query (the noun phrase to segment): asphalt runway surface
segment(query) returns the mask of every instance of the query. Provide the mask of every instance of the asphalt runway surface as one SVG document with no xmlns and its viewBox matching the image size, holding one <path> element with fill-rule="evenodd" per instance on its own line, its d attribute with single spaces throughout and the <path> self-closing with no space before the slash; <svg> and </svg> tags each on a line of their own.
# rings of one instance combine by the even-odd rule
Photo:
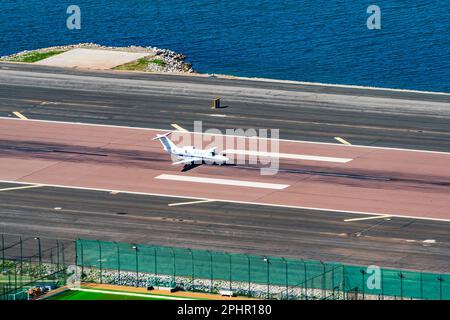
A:
<svg viewBox="0 0 450 320">
<path fill-rule="evenodd" d="M 151 244 L 258 254 L 343 262 L 351 264 L 369 265 L 374 264 L 382 266 L 441 272 L 448 272 L 448 262 L 450 258 L 450 234 L 443 222 L 400 218 L 346 222 L 347 218 L 354 218 L 352 214 L 336 212 L 320 212 L 305 210 L 217 202 L 180 206 L 168 206 L 168 204 L 183 202 L 187 199 L 125 194 L 111 194 L 107 192 L 43 187 L 39 188 L 0 192 L 0 233 L 40 236 L 44 239 L 58 239 L 69 247 L 69 241 L 78 238 L 95 239 L 133 243 Z M 0 184 L 0 188 L 11 187 L 11 184 Z M 36 246 L 30 239 L 27 247 Z M 66 260 L 70 261 L 70 255 L 66 253 Z M 56 245 L 53 240 L 47 247 Z"/>
<path fill-rule="evenodd" d="M 194 121 L 203 121 L 203 127 L 223 130 L 233 128 L 256 128 L 279 129 L 281 138 L 287 139 L 332 142 L 335 136 L 342 137 L 354 144 L 446 151 L 450 151 L 450 95 L 425 94 L 421 93 L 347 88 L 254 81 L 220 79 L 220 78 L 121 73 L 117 72 L 86 72 L 78 70 L 0 63 L 0 114 L 11 117 L 13 111 L 20 111 L 31 119 L 42 119 L 164 129 L 172 129 L 170 124 L 176 123 L 192 132 Z M 212 99 L 220 96 L 222 109 L 211 110 Z"/>
<path fill-rule="evenodd" d="M 226 150 L 227 156 L 237 158 L 242 151 L 256 153 L 259 157 L 244 155 L 236 165 L 218 166 L 204 165 L 185 172 L 181 172 L 182 165 L 173 165 L 170 157 L 159 142 L 151 139 L 165 132 L 140 129 L 7 119 L 0 119 L 0 180 L 33 184 L 119 191 L 184 197 L 199 200 L 223 200 L 231 202 L 248 203 L 353 212 L 365 214 L 376 214 L 450 221 L 450 153 L 425 152 L 379 148 L 366 148 L 341 145 L 280 141 L 275 154 L 280 156 L 274 164 L 269 166 L 259 165 L 262 160 L 269 163 L 275 159 L 267 149 L 262 153 L 252 146 L 260 147 L 268 140 L 258 139 L 232 139 L 226 137 L 173 133 L 181 141 L 178 145 L 190 145 L 196 140 L 198 148 L 205 148 L 206 144 L 219 145 L 218 151 Z M 259 171 L 264 167 L 268 172 Z M 273 146 L 270 140 L 267 147 Z"/>
<path fill-rule="evenodd" d="M 11 64 L 0 64 L 0 116 L 14 118 L 13 112 L 17 110 L 31 119 L 50 120 L 167 129 L 175 123 L 191 131 L 194 120 L 203 120 L 203 128 L 278 128 L 283 139 L 333 142 L 335 136 L 342 137 L 354 144 L 439 151 L 450 151 L 450 99 L 448 95 L 348 88 L 195 77 L 89 72 Z M 351 221 L 344 220 L 362 217 L 352 213 L 286 208 L 223 202 L 215 202 L 169 207 L 169 203 L 190 201 L 185 198 L 178 199 L 154 196 L 45 187 L 0 192 L 0 232 L 11 234 L 26 234 L 70 240 L 79 237 L 107 240 L 169 245 L 274 255 L 367 265 L 374 264 L 391 267 L 442 272 L 449 272 L 449 222 L 396 217 Z M 282 179 L 274 178 L 274 184 L 283 184 L 293 176 L 313 177 L 327 184 L 371 183 L 382 189 L 388 184 L 395 187 L 388 191 L 393 194 L 403 187 L 414 189 L 416 201 L 431 196 L 431 209 L 438 204 L 442 209 L 448 207 L 448 168 L 445 154 L 426 154 L 410 161 L 421 166 L 419 172 L 408 166 L 408 156 L 391 173 L 380 167 L 347 170 L 289 161 L 283 163 Z M 98 150 L 98 144 L 83 145 L 84 155 L 51 141 L 42 141 L 40 145 L 34 140 L 11 143 L 14 139 L 2 135 L 2 157 L 13 154 L 18 160 L 27 153 L 34 160 L 60 162 L 72 157 L 80 157 L 92 165 L 92 157 L 105 162 L 104 150 Z M 122 148 L 122 157 L 114 160 L 128 159 L 127 166 L 139 163 L 164 169 L 171 162 L 158 151 L 151 155 L 124 154 Z M 240 177 L 253 177 L 252 168 L 220 168 L 218 173 L 226 177 L 229 172 L 241 171 Z M 220 96 L 224 108 L 211 110 L 211 100 Z M 197 168 L 188 174 L 205 173 L 206 168 Z M 380 154 L 376 164 L 383 164 L 384 155 Z M 393 158 L 387 157 L 385 165 L 390 166 Z M 21 185 L 6 183 L 1 188 Z M 316 154 L 320 156 L 337 156 L 333 154 Z"/>
</svg>

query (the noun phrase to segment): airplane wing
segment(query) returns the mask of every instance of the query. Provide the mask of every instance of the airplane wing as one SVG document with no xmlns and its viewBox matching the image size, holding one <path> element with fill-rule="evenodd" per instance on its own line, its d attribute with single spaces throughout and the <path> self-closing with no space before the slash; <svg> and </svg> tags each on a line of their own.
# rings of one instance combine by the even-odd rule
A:
<svg viewBox="0 0 450 320">
<path fill-rule="evenodd" d="M 194 157 L 190 158 L 186 158 L 180 161 L 179 161 L 172 163 L 172 165 L 185 164 L 189 164 L 194 162 L 198 162 L 203 160 L 202 158 Z"/>
</svg>

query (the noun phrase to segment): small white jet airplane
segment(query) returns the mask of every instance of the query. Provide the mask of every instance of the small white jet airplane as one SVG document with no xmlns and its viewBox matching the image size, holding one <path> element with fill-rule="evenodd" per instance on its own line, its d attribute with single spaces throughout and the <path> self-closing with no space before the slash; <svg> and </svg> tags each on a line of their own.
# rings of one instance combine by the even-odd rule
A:
<svg viewBox="0 0 450 320">
<path fill-rule="evenodd" d="M 219 165 L 225 164 L 230 160 L 226 156 L 217 154 L 216 150 L 217 146 L 206 150 L 197 149 L 193 146 L 178 147 L 167 137 L 172 133 L 170 132 L 163 135 L 158 135 L 152 140 L 159 140 L 163 146 L 164 150 L 170 154 L 177 156 L 177 157 L 182 160 L 171 163 L 174 165 L 180 164 L 184 164 L 183 171 L 194 167 L 202 164 Z"/>
</svg>

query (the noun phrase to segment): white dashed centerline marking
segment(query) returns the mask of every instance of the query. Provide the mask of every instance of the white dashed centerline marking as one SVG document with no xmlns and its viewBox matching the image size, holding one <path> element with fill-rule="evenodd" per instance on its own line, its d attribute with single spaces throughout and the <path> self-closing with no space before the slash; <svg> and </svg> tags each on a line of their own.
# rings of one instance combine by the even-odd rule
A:
<svg viewBox="0 0 450 320">
<path fill-rule="evenodd" d="M 346 222 L 359 221 L 367 220 L 380 219 L 386 219 L 391 217 L 391 215 L 379 215 L 375 216 L 369 217 L 357 218 L 347 219 L 343 220 Z"/>
<path fill-rule="evenodd" d="M 316 161 L 326 162 L 345 163 L 352 161 L 354 159 L 348 158 L 327 157 L 321 156 L 306 155 L 298 154 L 275 153 L 259 151 L 245 150 L 228 149 L 223 151 L 226 154 L 230 154 L 247 155 L 251 156 L 270 157 L 281 158 L 301 160 Z"/>
<path fill-rule="evenodd" d="M 166 174 L 162 174 L 154 178 L 156 179 L 169 180 L 183 182 L 203 183 L 210 184 L 225 185 L 247 187 L 281 190 L 290 186 L 288 185 L 282 184 L 266 183 L 250 181 L 235 180 L 229 179 L 225 179 L 207 178 L 190 176 L 174 175 Z"/>
<path fill-rule="evenodd" d="M 214 200 L 199 200 L 197 201 L 182 202 L 178 203 L 172 203 L 168 204 L 169 207 L 173 206 L 190 205 L 204 203 L 214 202 Z"/>
</svg>

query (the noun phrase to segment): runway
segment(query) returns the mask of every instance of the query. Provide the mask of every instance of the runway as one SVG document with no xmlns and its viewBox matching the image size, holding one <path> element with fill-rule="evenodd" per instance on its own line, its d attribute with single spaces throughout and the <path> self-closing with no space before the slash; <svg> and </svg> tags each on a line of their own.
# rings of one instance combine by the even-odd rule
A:
<svg viewBox="0 0 450 320">
<path fill-rule="evenodd" d="M 11 117 L 13 111 L 21 112 L 31 119 L 53 120 L 150 128 L 169 129 L 174 122 L 192 132 L 194 120 L 202 120 L 205 128 L 216 128 L 222 130 L 229 128 L 279 128 L 281 138 L 322 142 L 335 142 L 334 137 L 342 137 L 353 144 L 444 151 L 450 151 L 450 95 L 395 91 L 380 89 L 378 90 L 231 79 L 114 72 L 88 72 L 74 69 L 54 68 L 32 65 L 0 63 L 0 114 Z M 221 97 L 221 109 L 211 110 L 212 98 Z"/>
<path fill-rule="evenodd" d="M 0 151 L 0 181 L 7 181 L 69 187 L 108 190 L 226 201 L 244 203 L 385 215 L 446 220 L 450 220 L 450 153 L 354 147 L 350 146 L 281 141 L 279 147 L 279 168 L 272 168 L 271 175 L 262 175 L 257 164 L 252 165 L 240 164 L 233 166 L 202 166 L 183 173 L 180 167 L 171 165 L 171 160 L 158 141 L 151 140 L 163 131 L 153 130 L 22 120 L 0 119 Z M 183 133 L 190 138 L 183 141 L 194 141 L 190 134 Z M 217 140 L 218 136 L 207 137 Z M 263 144 L 260 138 L 257 145 Z"/>
<path fill-rule="evenodd" d="M 220 202 L 215 202 L 176 206 L 167 206 L 172 203 L 187 203 L 188 199 L 129 194 L 45 187 L 29 189 L 21 189 L 0 193 L 0 233 L 25 235 L 29 237 L 40 236 L 47 247 L 56 243 L 47 239 L 58 239 L 70 249 L 69 240 L 81 238 L 183 247 L 290 257 L 304 259 L 313 259 L 363 265 L 378 265 L 387 267 L 438 272 L 448 272 L 448 262 L 450 258 L 450 233 L 442 221 L 418 220 L 399 218 L 371 220 L 345 221 L 355 215 L 343 212 L 332 212 L 248 205 Z M 36 250 L 36 242 L 28 239 L 26 247 Z M 65 261 L 72 261 L 73 256 L 68 250 Z M 0 189 L 13 186 L 20 187 L 20 185 L 0 184 Z"/>
<path fill-rule="evenodd" d="M 299 258 L 442 272 L 448 272 L 449 251 L 450 185 L 450 96 L 426 93 L 392 91 L 213 78 L 82 71 L 0 63 L 0 190 L 0 229 L 0 233 L 21 234 L 72 240 L 78 237 L 287 256 Z M 260 175 L 260 164 L 241 164 L 225 166 L 202 166 L 182 173 L 152 136 L 172 130 L 173 123 L 192 131 L 194 120 L 202 120 L 204 129 L 253 128 L 279 128 L 281 137 L 279 169 L 275 175 Z M 221 96 L 223 109 L 211 110 L 211 100 Z M 239 153 L 240 147 L 223 145 L 231 155 Z M 354 145 L 350 146 L 337 143 L 334 137 L 341 137 Z M 15 112 L 19 112 L 27 120 L 21 120 Z M 263 160 L 272 158 L 263 154 Z"/>
</svg>

